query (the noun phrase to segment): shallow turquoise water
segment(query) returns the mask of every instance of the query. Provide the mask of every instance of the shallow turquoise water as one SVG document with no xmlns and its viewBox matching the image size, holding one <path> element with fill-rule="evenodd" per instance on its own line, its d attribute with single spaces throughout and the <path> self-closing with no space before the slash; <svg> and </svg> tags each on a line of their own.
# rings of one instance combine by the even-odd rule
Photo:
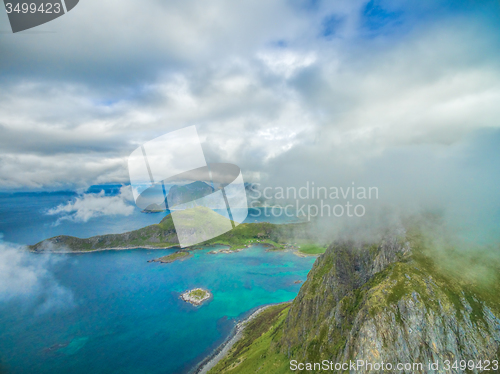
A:
<svg viewBox="0 0 500 374">
<path fill-rule="evenodd" d="M 51 373 L 184 373 L 208 354 L 228 336 L 235 322 L 257 306 L 289 300 L 297 294 L 301 284 L 293 284 L 298 279 L 305 280 L 314 258 L 300 258 L 290 253 L 266 253 L 262 247 L 256 247 L 237 253 L 225 255 L 207 255 L 208 250 L 196 251 L 193 258 L 170 264 L 147 263 L 152 259 L 170 253 L 175 250 L 146 250 L 108 251 L 84 254 L 52 255 L 58 260 L 43 267 L 49 276 L 43 277 L 41 285 L 47 288 L 31 295 L 6 301 L 0 297 L 0 373 Z M 84 237 L 101 234 L 123 232 L 159 222 L 165 214 L 143 214 L 136 209 L 131 216 L 107 216 L 94 218 L 86 222 L 61 221 L 57 226 L 58 217 L 46 215 L 46 211 L 75 198 L 74 192 L 44 194 L 29 193 L 13 194 L 0 194 L 0 240 L 30 245 L 49 237 L 63 234 Z M 198 286 L 210 289 L 215 297 L 207 304 L 197 308 L 180 300 L 179 293 Z M 252 211 L 247 221 L 289 222 L 291 218 L 267 216 L 264 209 Z M 43 255 L 30 254 L 23 269 L 28 269 L 33 263 L 44 260 Z"/>
<path fill-rule="evenodd" d="M 299 279 L 305 280 L 315 258 L 300 258 L 291 253 L 267 252 L 260 245 L 237 253 L 214 255 L 206 254 L 210 249 L 195 251 L 193 258 L 168 264 L 148 263 L 148 260 L 170 253 L 175 250 L 143 250 L 109 251 L 84 254 L 57 255 L 61 260 L 51 267 L 61 287 L 73 295 L 72 305 L 54 307 L 45 312 L 40 312 L 37 306 L 42 300 L 29 303 L 18 301 L 0 304 L 0 360 L 6 368 L 15 373 L 184 373 L 213 350 L 228 336 L 236 321 L 257 306 L 290 300 L 296 296 L 301 285 L 293 282 Z M 200 307 L 194 307 L 179 299 L 180 293 L 195 286 L 210 289 L 214 299 Z"/>
</svg>

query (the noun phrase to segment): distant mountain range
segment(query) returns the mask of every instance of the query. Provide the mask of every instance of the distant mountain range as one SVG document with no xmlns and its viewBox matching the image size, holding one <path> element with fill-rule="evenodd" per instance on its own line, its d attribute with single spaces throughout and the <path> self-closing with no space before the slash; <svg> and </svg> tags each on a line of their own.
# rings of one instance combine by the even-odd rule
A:
<svg viewBox="0 0 500 374">
<path fill-rule="evenodd" d="M 164 203 L 158 204 L 154 203 L 147 206 L 142 212 L 148 213 L 161 212 L 180 204 L 199 199 L 214 192 L 214 188 L 202 181 L 197 181 L 192 183 L 184 185 L 173 185 L 170 189 Z"/>
</svg>

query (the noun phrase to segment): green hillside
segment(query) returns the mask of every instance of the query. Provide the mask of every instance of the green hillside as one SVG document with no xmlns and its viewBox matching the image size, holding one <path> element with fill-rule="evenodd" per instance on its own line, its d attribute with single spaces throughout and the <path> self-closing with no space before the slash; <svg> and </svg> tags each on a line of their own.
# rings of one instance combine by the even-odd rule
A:
<svg viewBox="0 0 500 374">
<path fill-rule="evenodd" d="M 89 238 L 80 238 L 69 236 L 57 236 L 38 243 L 30 247 L 33 251 L 89 251 L 107 249 L 132 248 L 165 248 L 175 246 L 179 243 L 172 218 L 169 214 L 158 224 L 151 225 L 138 230 L 119 234 L 100 235 Z M 309 243 L 315 250 L 315 254 L 320 253 L 322 246 L 315 244 L 315 237 L 309 233 L 308 223 L 279 225 L 264 222 L 260 223 L 246 223 L 238 225 L 234 229 L 214 238 L 207 240 L 188 249 L 198 248 L 206 245 L 221 244 L 228 245 L 232 250 L 247 245 L 260 243 L 269 245 L 269 249 L 282 249 L 287 242 L 296 241 L 303 243 Z M 200 237 L 207 228 L 204 222 L 198 222 L 199 216 L 192 216 L 191 226 L 186 218 L 182 220 L 184 229 L 200 230 Z M 212 218 L 212 222 L 226 219 L 209 209 L 204 208 Z"/>
<path fill-rule="evenodd" d="M 227 356 L 212 369 L 209 373 L 290 373 L 290 360 L 301 362 L 319 362 L 323 360 L 338 362 L 361 359 L 369 362 L 424 363 L 424 370 L 403 371 L 409 373 L 428 373 L 426 364 L 447 359 L 481 362 L 498 359 L 500 351 L 500 284 L 498 263 L 481 264 L 489 267 L 488 279 L 482 281 L 460 278 L 457 264 L 454 272 L 448 271 L 441 261 L 436 261 L 434 245 L 419 230 L 413 230 L 401 237 L 388 238 L 377 244 L 346 242 L 335 243 L 318 259 L 296 298 L 290 306 L 278 306 L 260 315 L 253 321 L 254 331 L 246 331 L 242 339 L 231 350 Z M 451 250 L 446 255 L 450 263 L 461 264 L 465 267 L 472 262 L 461 253 Z M 318 373 L 322 370 L 298 371 L 300 373 Z M 374 373 L 379 371 L 360 370 L 364 373 Z"/>
</svg>

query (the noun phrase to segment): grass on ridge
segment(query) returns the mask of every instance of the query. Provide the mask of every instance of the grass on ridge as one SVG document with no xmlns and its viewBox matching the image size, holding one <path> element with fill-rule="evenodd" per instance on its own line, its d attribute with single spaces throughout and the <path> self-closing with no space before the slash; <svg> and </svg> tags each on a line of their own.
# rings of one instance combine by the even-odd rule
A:
<svg viewBox="0 0 500 374">
<path fill-rule="evenodd" d="M 312 244 L 308 243 L 310 244 L 301 244 L 300 247 L 299 251 L 302 253 L 310 255 L 316 255 L 325 253 L 326 249 L 326 247 L 325 246 L 321 246 L 317 244 Z"/>
</svg>

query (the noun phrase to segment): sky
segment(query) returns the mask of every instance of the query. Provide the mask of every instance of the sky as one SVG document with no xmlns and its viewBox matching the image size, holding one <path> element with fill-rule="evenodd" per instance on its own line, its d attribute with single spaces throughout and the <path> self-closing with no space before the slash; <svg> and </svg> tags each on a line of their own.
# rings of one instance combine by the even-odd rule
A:
<svg viewBox="0 0 500 374">
<path fill-rule="evenodd" d="M 500 151 L 500 2 L 492 1 L 241 0 L 187 1 L 152 0 L 146 3 L 128 0 L 82 1 L 70 13 L 42 26 L 12 35 L 6 13 L 0 11 L 0 191 L 78 189 L 101 183 L 128 183 L 127 158 L 136 147 L 158 136 L 191 125 L 196 125 L 208 162 L 231 162 L 241 167 L 246 181 L 276 186 L 300 186 L 310 180 L 324 186 L 357 185 L 378 186 L 383 203 L 406 208 L 417 206 L 444 208 L 456 215 L 480 217 L 484 221 L 500 217 L 498 190 Z"/>
</svg>

